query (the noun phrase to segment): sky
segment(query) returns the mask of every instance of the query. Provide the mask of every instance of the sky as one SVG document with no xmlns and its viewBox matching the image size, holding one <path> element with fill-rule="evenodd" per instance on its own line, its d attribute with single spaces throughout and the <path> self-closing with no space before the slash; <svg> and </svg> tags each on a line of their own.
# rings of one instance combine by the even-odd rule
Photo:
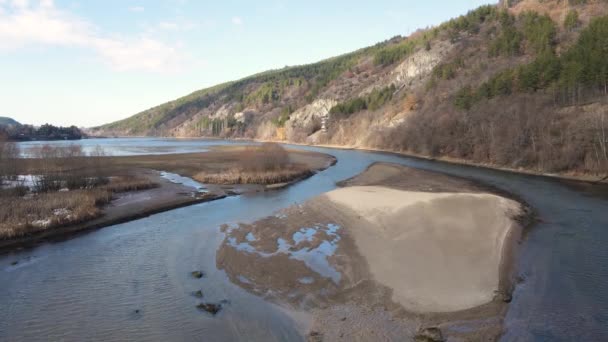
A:
<svg viewBox="0 0 608 342">
<path fill-rule="evenodd" d="M 22 123 L 39 125 L 44 123 L 90 127 L 118 120 L 200 89 L 270 69 L 310 63 L 365 47 L 398 35 L 407 35 L 417 29 L 435 25 L 493 0 L 384 0 L 364 1 L 342 0 L 259 0 L 255 1 L 153 0 L 0 0 L 0 116 L 9 116 Z"/>
</svg>

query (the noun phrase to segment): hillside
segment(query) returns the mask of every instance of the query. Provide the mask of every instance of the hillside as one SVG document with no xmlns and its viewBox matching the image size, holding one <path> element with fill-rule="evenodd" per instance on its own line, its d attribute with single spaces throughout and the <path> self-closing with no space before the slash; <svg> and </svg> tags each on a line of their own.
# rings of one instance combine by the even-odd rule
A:
<svg viewBox="0 0 608 342">
<path fill-rule="evenodd" d="M 0 117 L 0 126 L 20 126 L 20 123 L 13 119 L 8 117 Z"/>
<path fill-rule="evenodd" d="M 95 135 L 151 135 L 158 136 L 248 138 L 318 144 L 333 144 L 357 147 L 377 148 L 436 157 L 471 161 L 475 163 L 545 172 L 596 174 L 608 171 L 608 0 L 503 0 L 498 5 L 484 6 L 436 27 L 418 31 L 408 37 L 396 37 L 373 46 L 313 64 L 270 71 L 196 92 L 171 102 L 146 110 L 127 119 L 92 129 Z"/>
</svg>

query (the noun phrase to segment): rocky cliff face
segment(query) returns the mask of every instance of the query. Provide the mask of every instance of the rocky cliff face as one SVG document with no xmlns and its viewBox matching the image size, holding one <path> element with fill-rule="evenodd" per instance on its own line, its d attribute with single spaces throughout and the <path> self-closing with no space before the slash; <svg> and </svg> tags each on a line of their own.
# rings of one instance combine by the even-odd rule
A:
<svg viewBox="0 0 608 342">
<path fill-rule="evenodd" d="M 505 166 L 569 172 L 596 172 L 604 170 L 608 163 L 595 151 L 603 151 L 605 142 L 591 138 L 596 135 L 592 123 L 604 108 L 605 96 L 588 81 L 567 76 L 578 71 L 567 58 L 585 34 L 589 39 L 599 39 L 597 34 L 585 32 L 601 30 L 601 26 L 587 30 L 594 20 L 608 13 L 608 2 L 600 0 L 575 1 L 551 0 L 504 0 L 495 6 L 485 6 L 434 28 L 419 31 L 408 37 L 396 37 L 368 48 L 310 65 L 272 71 L 200 91 L 141 113 L 122 121 L 96 128 L 98 134 L 138 135 L 239 137 L 318 144 L 325 143 L 396 150 Z M 573 118 L 563 113 L 576 111 L 577 101 L 597 104 L 595 113 Z M 608 60 L 607 52 L 598 50 L 591 64 Z M 591 68 L 593 74 L 602 74 L 605 67 Z M 603 78 L 595 83 L 608 82 L 608 70 Z M 546 160 L 565 159 L 554 165 Z M 327 130 L 321 130 L 324 117 Z M 549 71 L 541 66 L 554 65 Z M 569 141 L 566 136 L 580 137 Z"/>
</svg>

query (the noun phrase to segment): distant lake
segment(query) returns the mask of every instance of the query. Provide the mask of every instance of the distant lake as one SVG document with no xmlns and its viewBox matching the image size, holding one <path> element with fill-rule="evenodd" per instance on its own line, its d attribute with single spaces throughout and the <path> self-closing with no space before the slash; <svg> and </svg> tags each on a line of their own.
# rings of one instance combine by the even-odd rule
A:
<svg viewBox="0 0 608 342">
<path fill-rule="evenodd" d="M 29 141 L 17 143 L 21 150 L 22 157 L 27 158 L 33 157 L 36 150 L 45 145 L 58 146 L 77 145 L 81 145 L 86 153 L 94 151 L 97 146 L 101 147 L 107 155 L 116 156 L 186 153 L 203 152 L 207 151 L 210 146 L 219 145 L 243 145 L 252 144 L 252 142 L 242 141 L 209 140 L 203 139 L 185 139 L 163 138 L 103 138 L 101 139 L 64 140 L 50 141 Z"/>
</svg>

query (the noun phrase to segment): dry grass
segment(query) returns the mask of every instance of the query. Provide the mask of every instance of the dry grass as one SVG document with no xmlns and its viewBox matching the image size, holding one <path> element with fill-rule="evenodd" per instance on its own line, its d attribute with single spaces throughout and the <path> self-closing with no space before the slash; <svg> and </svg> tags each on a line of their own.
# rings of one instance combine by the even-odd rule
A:
<svg viewBox="0 0 608 342">
<path fill-rule="evenodd" d="M 18 189 L 4 189 L 0 194 L 0 205 L 3 209 L 0 213 L 0 239 L 10 239 L 41 231 L 84 222 L 102 216 L 101 206 L 110 203 L 113 193 L 148 189 L 159 185 L 146 178 L 141 178 L 130 176 L 114 177 L 108 184 L 96 188 L 67 191 L 46 192 L 38 193 L 30 193 L 23 196 L 23 192 Z"/>
<path fill-rule="evenodd" d="M 199 182 L 211 184 L 260 184 L 265 185 L 283 183 L 291 181 L 310 175 L 312 171 L 303 165 L 292 163 L 288 153 L 282 146 L 274 143 L 266 143 L 259 146 L 249 146 L 240 151 L 238 156 L 236 166 L 227 170 L 215 171 L 201 171 L 192 177 Z"/>
<path fill-rule="evenodd" d="M 78 190 L 76 191 L 35 194 L 19 198 L 11 197 L 0 198 L 0 205 L 3 209 L 0 213 L 0 239 L 8 239 L 26 235 L 38 231 L 81 222 L 95 218 L 101 215 L 100 206 L 111 201 L 111 193 L 103 190 Z"/>
<path fill-rule="evenodd" d="M 192 177 L 204 183 L 227 184 L 274 184 L 288 182 L 312 174 L 311 169 L 321 168 L 328 160 L 327 156 L 312 153 L 288 152 L 278 144 L 264 144 L 256 147 L 237 147 L 223 148 L 208 152 L 176 155 L 152 155 L 146 156 L 81 158 L 61 159 L 28 158 L 15 160 L 21 174 L 46 175 L 54 176 L 59 170 L 63 177 L 56 182 L 61 187 L 49 188 L 49 192 L 28 193 L 27 188 L 11 189 L 0 189 L 0 239 L 10 239 L 41 231 L 54 229 L 91 220 L 103 214 L 101 207 L 110 202 L 114 193 L 143 190 L 159 186 L 146 176 L 137 176 L 144 169 L 164 170 Z M 111 181 L 84 185 L 65 192 L 52 190 L 64 187 L 65 179 L 86 179 L 94 176 Z"/>
<path fill-rule="evenodd" d="M 237 184 L 259 184 L 266 185 L 290 182 L 291 181 L 310 175 L 312 171 L 304 168 L 291 168 L 291 169 L 264 171 L 247 171 L 240 169 L 234 169 L 218 173 L 209 173 L 203 172 L 196 174 L 193 178 L 201 183 L 214 184 L 222 184 L 226 185 Z"/>
<path fill-rule="evenodd" d="M 144 190 L 154 188 L 159 186 L 158 184 L 150 180 L 150 179 L 133 176 L 118 176 L 112 178 L 110 182 L 106 185 L 102 186 L 101 189 L 109 191 L 113 193 L 118 193 Z"/>
</svg>

